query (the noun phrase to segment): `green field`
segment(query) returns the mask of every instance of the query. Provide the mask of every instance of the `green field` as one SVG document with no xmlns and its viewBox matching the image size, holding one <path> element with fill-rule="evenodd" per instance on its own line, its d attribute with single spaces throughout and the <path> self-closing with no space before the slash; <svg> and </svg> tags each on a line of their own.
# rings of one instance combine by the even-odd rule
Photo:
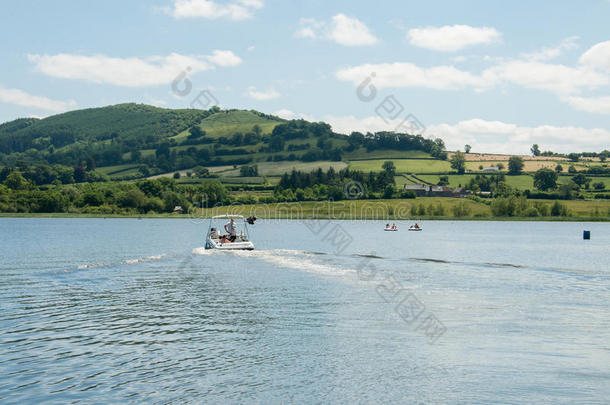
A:
<svg viewBox="0 0 610 405">
<path fill-rule="evenodd" d="M 382 166 L 384 162 L 389 160 L 393 161 L 396 168 L 397 173 L 446 172 L 451 170 L 449 162 L 440 160 L 420 159 L 377 159 L 373 160 L 355 160 L 349 161 L 349 165 L 350 169 L 359 170 L 366 172 L 373 171 L 383 171 Z"/>
<path fill-rule="evenodd" d="M 348 166 L 345 162 L 339 162 L 321 161 L 315 162 L 284 161 L 280 162 L 263 162 L 257 163 L 259 176 L 280 176 L 286 172 L 289 172 L 293 169 L 308 172 L 316 170 L 320 168 L 326 172 L 331 166 L 337 171 Z M 229 177 L 238 177 L 240 172 L 239 168 L 223 171 L 218 173 L 219 175 Z"/>
<path fill-rule="evenodd" d="M 371 219 L 383 221 L 389 219 L 398 219 L 429 218 L 412 213 L 413 208 L 421 205 L 425 207 L 442 205 L 446 215 L 440 218 L 453 219 L 453 207 L 459 204 L 465 204 L 471 213 L 466 219 L 488 219 L 513 220 L 517 219 L 534 220 L 576 220 L 580 218 L 610 219 L 610 201 L 584 201 L 580 200 L 562 201 L 567 207 L 570 213 L 570 217 L 540 217 L 534 218 L 492 217 L 490 207 L 484 203 L 461 198 L 424 197 L 415 199 L 402 200 L 398 199 L 388 200 L 354 200 L 334 202 L 304 202 L 229 206 L 203 210 L 202 215 L 216 215 L 228 213 L 246 215 L 255 215 L 261 219 L 270 218 L 302 219 L 315 218 L 342 219 Z M 528 200 L 533 203 L 537 201 L 550 206 L 554 202 L 549 200 Z"/>
<path fill-rule="evenodd" d="M 204 119 L 200 122 L 199 127 L 206 132 L 205 136 L 214 138 L 225 137 L 229 137 L 238 132 L 244 133 L 251 132 L 254 125 L 258 125 L 261 129 L 261 134 L 269 134 L 275 126 L 283 122 L 279 120 L 273 120 L 259 115 L 253 112 L 244 110 L 238 111 L 222 111 L 214 114 Z M 188 129 L 171 138 L 180 141 L 184 139 L 189 135 Z"/>
<path fill-rule="evenodd" d="M 522 190 L 529 189 L 533 189 L 533 178 L 529 175 L 506 175 L 505 177 L 507 185 Z M 463 175 L 448 175 L 449 187 L 457 187 L 466 185 L 477 175 L 471 174 L 465 174 Z M 420 178 L 431 184 L 437 184 L 441 175 L 416 175 Z"/>
<path fill-rule="evenodd" d="M 138 165 L 134 164 L 124 164 L 126 165 L 109 166 L 97 168 L 96 170 L 102 173 L 107 175 L 122 174 L 125 172 L 138 167 Z"/>
<path fill-rule="evenodd" d="M 344 154 L 345 159 L 350 160 L 379 159 L 386 159 L 384 160 L 394 159 L 423 158 L 431 158 L 430 154 L 423 151 L 415 150 L 404 151 L 381 149 L 369 152 L 364 148 L 360 148 L 358 149 Z"/>
</svg>

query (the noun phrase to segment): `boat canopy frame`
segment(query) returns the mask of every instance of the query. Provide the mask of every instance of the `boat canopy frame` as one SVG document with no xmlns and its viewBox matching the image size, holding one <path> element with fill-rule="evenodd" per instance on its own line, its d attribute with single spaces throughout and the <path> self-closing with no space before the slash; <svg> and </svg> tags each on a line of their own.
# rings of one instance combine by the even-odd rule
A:
<svg viewBox="0 0 610 405">
<path fill-rule="evenodd" d="M 243 228 L 245 231 L 245 236 L 249 242 L 250 238 L 248 226 L 247 221 L 245 221 L 245 217 L 242 215 L 237 215 L 227 214 L 225 215 L 219 215 L 211 217 L 210 220 L 207 233 L 206 238 L 210 235 L 210 233 L 214 220 L 221 219 L 243 219 Z"/>
</svg>

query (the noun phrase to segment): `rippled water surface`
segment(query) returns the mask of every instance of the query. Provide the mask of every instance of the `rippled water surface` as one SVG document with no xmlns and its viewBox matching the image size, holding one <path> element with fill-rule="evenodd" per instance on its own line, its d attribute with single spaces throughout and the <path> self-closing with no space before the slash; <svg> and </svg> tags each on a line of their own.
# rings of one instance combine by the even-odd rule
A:
<svg viewBox="0 0 610 405">
<path fill-rule="evenodd" d="M 250 252 L 209 252 L 201 248 L 206 225 L 183 220 L 87 219 L 0 219 L 0 403 L 131 403 L 607 403 L 610 396 L 610 224 L 498 222 L 424 222 L 424 232 L 406 232 L 407 223 L 399 223 L 400 232 L 382 232 L 383 222 L 318 222 L 260 221 L 251 230 L 257 250 Z M 582 230 L 592 230 L 592 241 L 582 241 Z"/>
</svg>

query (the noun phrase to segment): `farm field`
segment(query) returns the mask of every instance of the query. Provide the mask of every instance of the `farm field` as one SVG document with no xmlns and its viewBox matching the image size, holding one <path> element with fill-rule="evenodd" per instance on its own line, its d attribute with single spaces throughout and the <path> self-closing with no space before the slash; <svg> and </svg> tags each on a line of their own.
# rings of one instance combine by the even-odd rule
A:
<svg viewBox="0 0 610 405">
<path fill-rule="evenodd" d="M 423 151 L 416 150 L 402 151 L 382 149 L 367 152 L 365 148 L 360 148 L 354 151 L 344 153 L 344 158 L 348 160 L 364 160 L 381 159 L 385 160 L 400 159 L 404 159 L 431 158 L 430 154 Z"/>
<path fill-rule="evenodd" d="M 200 122 L 199 127 L 206 132 L 206 137 L 218 138 L 224 136 L 229 137 L 238 132 L 244 134 L 252 131 L 253 125 L 258 125 L 261 129 L 261 134 L 269 134 L 275 126 L 284 121 L 274 120 L 260 116 L 250 111 L 241 110 L 239 111 L 222 111 L 212 115 L 204 119 Z M 169 139 L 173 139 L 180 141 L 186 138 L 189 134 L 188 129 Z"/>
<path fill-rule="evenodd" d="M 317 161 L 318 162 L 283 161 L 281 162 L 262 162 L 256 163 L 258 167 L 258 172 L 260 176 L 280 176 L 285 173 L 289 172 L 293 169 L 307 172 L 319 169 L 320 168 L 325 171 L 329 169 L 331 166 L 338 171 L 348 166 L 345 162 Z M 240 168 L 219 172 L 220 176 L 234 177 L 238 177 L 240 173 Z"/>
<path fill-rule="evenodd" d="M 393 161 L 398 173 L 441 172 L 446 172 L 451 170 L 449 162 L 439 160 L 417 159 L 377 159 L 373 160 L 353 160 L 348 162 L 351 169 L 365 171 L 363 172 L 376 171 L 383 171 L 382 166 L 384 162 L 389 160 Z"/>
</svg>

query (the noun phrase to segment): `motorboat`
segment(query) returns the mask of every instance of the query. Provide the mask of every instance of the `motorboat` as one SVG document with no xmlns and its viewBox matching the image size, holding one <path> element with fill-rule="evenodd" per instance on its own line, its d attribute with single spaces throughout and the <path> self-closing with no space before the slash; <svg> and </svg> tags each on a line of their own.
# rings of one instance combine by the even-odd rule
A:
<svg viewBox="0 0 610 405">
<path fill-rule="evenodd" d="M 423 229 L 417 224 L 413 225 L 411 225 L 408 229 L 408 231 L 422 231 Z"/>
<path fill-rule="evenodd" d="M 384 231 L 398 231 L 398 229 L 396 225 L 394 224 L 391 226 L 387 225 L 384 229 Z"/>
<path fill-rule="evenodd" d="M 234 250 L 254 250 L 254 244 L 250 240 L 248 230 L 248 221 L 241 215 L 219 215 L 210 218 L 210 221 L 206 237 L 205 249 Z M 226 224 L 222 224 L 223 220 L 233 220 L 235 228 L 235 232 L 232 238 L 228 231 L 224 234 L 219 229 L 217 224 L 221 224 L 224 231 Z"/>
</svg>

